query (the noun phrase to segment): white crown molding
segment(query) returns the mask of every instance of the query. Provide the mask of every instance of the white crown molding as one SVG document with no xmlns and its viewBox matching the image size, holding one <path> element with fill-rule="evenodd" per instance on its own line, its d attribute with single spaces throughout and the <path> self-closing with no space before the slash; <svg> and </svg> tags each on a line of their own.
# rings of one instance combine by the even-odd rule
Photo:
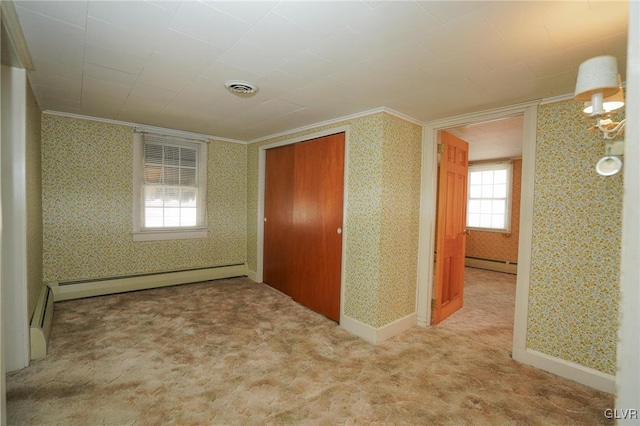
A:
<svg viewBox="0 0 640 426">
<path fill-rule="evenodd" d="M 174 129 L 146 125 L 142 124 L 104 118 L 103 118 L 51 110 L 46 110 L 41 113 L 46 114 L 78 119 L 101 122 L 105 123 L 132 127 L 139 130 L 174 135 L 194 139 L 203 139 L 242 144 L 246 146 L 247 142 L 233 139 L 225 138 L 217 136 L 185 131 Z"/>
<path fill-rule="evenodd" d="M 416 119 L 387 107 L 379 107 L 373 109 L 360 112 L 320 122 L 273 134 L 250 140 L 247 144 L 252 144 L 262 142 L 271 139 L 289 135 L 321 127 L 339 123 L 381 113 L 383 112 L 420 126 L 424 126 L 424 123 Z"/>
<path fill-rule="evenodd" d="M 27 70 L 33 70 L 34 68 L 31 56 L 19 21 L 14 2 L 11 0 L 3 0 L 0 4 L 1 10 L 2 21 L 5 27 L 9 40 L 10 44 L 13 48 L 16 58 L 20 64 L 21 67 Z"/>
<path fill-rule="evenodd" d="M 569 93 L 568 94 L 560 95 L 552 97 L 546 98 L 541 99 L 539 105 L 543 105 L 548 104 L 560 102 L 568 100 L 573 100 L 573 94 Z"/>
<path fill-rule="evenodd" d="M 571 93 L 567 93 L 567 94 L 560 95 L 552 97 L 546 98 L 541 99 L 540 103 L 539 104 L 541 105 L 554 103 L 569 100 L 573 100 L 575 94 Z M 626 90 L 627 85 L 626 81 L 621 83 L 622 87 L 622 88 Z"/>
<path fill-rule="evenodd" d="M 444 129 L 449 127 L 460 126 L 466 123 L 475 123 L 483 121 L 488 121 L 503 118 L 512 114 L 522 114 L 522 111 L 527 107 L 539 105 L 541 99 L 536 99 L 536 100 L 520 103 L 473 113 L 468 113 L 436 120 L 425 123 L 425 126 L 437 129 Z"/>
<path fill-rule="evenodd" d="M 457 122 L 462 117 L 470 116 L 475 114 L 464 114 L 428 122 L 422 121 L 388 107 L 384 106 L 327 120 L 276 133 L 245 141 L 203 134 L 141 124 L 64 112 L 49 110 L 42 111 L 47 114 L 95 121 L 128 126 L 155 132 L 179 135 L 196 139 L 209 139 L 218 141 L 242 144 L 248 145 L 313 129 L 320 127 L 327 126 L 368 116 L 378 114 L 383 112 L 419 126 L 426 126 L 442 127 L 445 122 Z M 572 93 L 548 98 L 539 99 L 484 111 L 480 114 L 496 115 L 502 114 L 514 109 L 528 106 L 549 104 L 572 99 Z"/>
<path fill-rule="evenodd" d="M 414 118 L 410 116 L 387 107 L 383 107 L 382 110 L 387 113 L 403 120 L 419 126 L 424 126 L 425 122 Z"/>
</svg>

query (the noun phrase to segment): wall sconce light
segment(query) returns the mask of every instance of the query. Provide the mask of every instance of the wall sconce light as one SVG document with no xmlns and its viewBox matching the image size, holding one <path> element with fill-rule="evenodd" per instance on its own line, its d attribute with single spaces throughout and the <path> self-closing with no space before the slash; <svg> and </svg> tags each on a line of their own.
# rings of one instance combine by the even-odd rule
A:
<svg viewBox="0 0 640 426">
<path fill-rule="evenodd" d="M 622 155 L 623 151 L 623 141 L 612 141 L 618 136 L 623 134 L 625 128 L 626 118 L 619 122 L 614 122 L 611 118 L 611 112 L 624 106 L 624 95 L 619 74 L 617 68 L 616 58 L 612 56 L 600 56 L 589 59 L 580 65 L 575 89 L 574 100 L 584 102 L 583 112 L 596 119 L 596 125 L 590 129 L 601 131 L 606 143 L 606 156 L 601 159 L 596 167 L 597 172 L 604 176 L 610 176 L 618 173 L 622 167 L 622 163 L 617 156 Z"/>
</svg>

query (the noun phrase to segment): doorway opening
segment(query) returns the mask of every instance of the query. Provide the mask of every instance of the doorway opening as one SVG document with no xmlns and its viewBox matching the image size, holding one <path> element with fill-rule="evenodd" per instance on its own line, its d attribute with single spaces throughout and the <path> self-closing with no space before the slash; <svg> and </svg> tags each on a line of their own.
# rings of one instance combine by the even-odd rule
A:
<svg viewBox="0 0 640 426">
<path fill-rule="evenodd" d="M 520 207 L 517 266 L 513 328 L 512 355 L 515 360 L 523 360 L 526 356 L 527 310 L 529 289 L 533 212 L 533 192 L 537 112 L 537 101 L 514 106 L 427 123 L 424 127 L 423 140 L 423 152 L 421 217 L 417 303 L 418 325 L 425 326 L 431 325 L 432 305 L 434 290 L 436 215 L 438 154 L 437 149 L 440 132 L 464 126 L 490 122 L 517 116 L 522 116 L 522 167 Z"/>
<path fill-rule="evenodd" d="M 519 235 L 522 167 L 523 114 L 503 118 L 458 126 L 439 131 L 440 140 L 444 132 L 468 143 L 468 176 L 463 216 L 464 260 L 462 286 L 463 302 L 462 307 L 440 321 L 437 314 L 432 316 L 440 327 L 463 333 L 472 333 L 479 338 L 488 337 L 493 345 L 507 351 L 512 348 Z M 437 203 L 446 202 L 440 188 Z M 434 282 L 436 296 L 439 284 L 436 278 Z M 436 236 L 441 227 L 436 224 Z M 436 255 L 436 272 L 438 259 Z"/>
</svg>

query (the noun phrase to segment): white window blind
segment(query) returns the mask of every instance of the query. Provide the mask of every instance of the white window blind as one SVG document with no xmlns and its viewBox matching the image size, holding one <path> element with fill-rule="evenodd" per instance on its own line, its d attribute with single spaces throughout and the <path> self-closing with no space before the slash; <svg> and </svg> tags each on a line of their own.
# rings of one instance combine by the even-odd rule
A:
<svg viewBox="0 0 640 426">
<path fill-rule="evenodd" d="M 137 150 L 139 158 L 138 189 L 136 196 L 139 203 L 137 232 L 160 231 L 186 231 L 206 228 L 206 142 L 192 141 L 149 133 L 144 133 L 137 137 L 140 145 Z"/>
<path fill-rule="evenodd" d="M 472 228 L 509 232 L 510 227 L 511 171 L 511 162 L 502 162 L 473 165 L 469 165 L 468 182 L 467 227 Z"/>
</svg>

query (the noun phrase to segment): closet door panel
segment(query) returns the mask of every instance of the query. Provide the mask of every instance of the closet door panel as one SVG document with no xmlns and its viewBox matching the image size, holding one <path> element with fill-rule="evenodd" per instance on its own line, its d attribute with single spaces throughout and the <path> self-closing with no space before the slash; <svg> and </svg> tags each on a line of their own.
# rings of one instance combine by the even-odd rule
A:
<svg viewBox="0 0 640 426">
<path fill-rule="evenodd" d="M 286 294 L 291 295 L 292 264 L 293 220 L 293 194 L 295 145 L 289 145 L 266 150 L 265 187 L 265 198 L 264 207 L 265 213 L 264 234 L 263 281 L 274 288 Z"/>
<path fill-rule="evenodd" d="M 293 247 L 292 254 L 293 270 L 291 296 L 300 303 L 334 320 L 339 322 L 340 304 L 342 245 L 344 168 L 344 133 L 295 144 L 294 184 L 293 189 Z"/>
</svg>

